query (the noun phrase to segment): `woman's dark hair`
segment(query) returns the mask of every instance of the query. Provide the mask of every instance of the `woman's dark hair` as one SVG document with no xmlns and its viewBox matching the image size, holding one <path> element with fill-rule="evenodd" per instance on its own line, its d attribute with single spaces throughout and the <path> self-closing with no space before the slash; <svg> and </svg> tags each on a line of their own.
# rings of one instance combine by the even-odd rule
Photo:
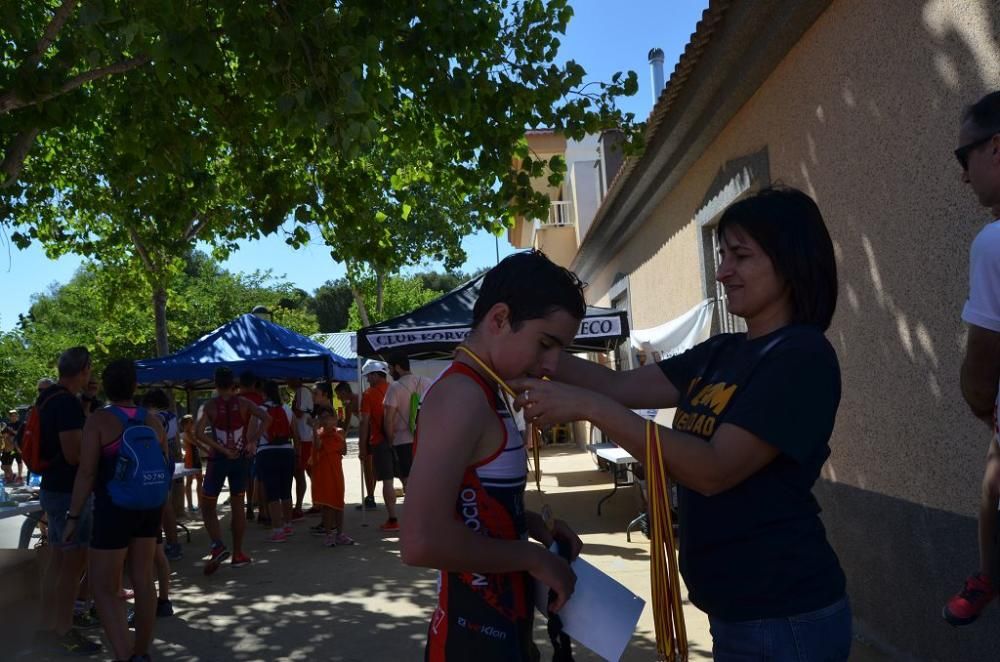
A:
<svg viewBox="0 0 1000 662">
<path fill-rule="evenodd" d="M 837 269 L 832 242 L 818 206 L 808 195 L 794 188 L 781 186 L 764 189 L 753 196 L 735 203 L 726 209 L 718 224 L 717 233 L 720 243 L 727 229 L 737 227 L 759 244 L 770 259 L 777 274 L 787 282 L 791 293 L 792 322 L 811 325 L 824 331 L 830 326 L 836 307 L 838 292 Z"/>
<path fill-rule="evenodd" d="M 340 381 L 336 386 L 334 390 L 339 393 L 346 392 L 350 394 L 354 394 L 350 384 L 348 382 Z"/>
<path fill-rule="evenodd" d="M 133 361 L 126 359 L 119 359 L 109 363 L 102 372 L 102 389 L 110 401 L 124 401 L 132 399 L 136 388 L 137 379 L 135 366 Z"/>
<path fill-rule="evenodd" d="M 170 406 L 169 398 L 164 390 L 158 388 L 148 391 L 142 398 L 142 406 L 149 408 L 153 408 L 161 410 L 168 410 Z"/>
<path fill-rule="evenodd" d="M 272 380 L 268 380 L 263 383 L 262 389 L 266 399 L 272 403 L 280 405 L 282 402 L 278 383 Z"/>
<path fill-rule="evenodd" d="M 489 271 L 483 279 L 473 311 L 473 330 L 477 327 L 490 309 L 499 302 L 509 306 L 511 327 L 517 331 L 522 323 L 529 320 L 542 318 L 557 310 L 563 310 L 576 319 L 582 320 L 586 312 L 586 305 L 583 293 L 583 285 L 574 273 L 554 263 L 542 253 L 535 250 L 510 255 Z"/>
<path fill-rule="evenodd" d="M 333 395 L 333 390 L 331 384 L 328 382 L 320 382 L 315 385 L 315 388 L 323 393 L 328 399 L 332 401 Z"/>
</svg>

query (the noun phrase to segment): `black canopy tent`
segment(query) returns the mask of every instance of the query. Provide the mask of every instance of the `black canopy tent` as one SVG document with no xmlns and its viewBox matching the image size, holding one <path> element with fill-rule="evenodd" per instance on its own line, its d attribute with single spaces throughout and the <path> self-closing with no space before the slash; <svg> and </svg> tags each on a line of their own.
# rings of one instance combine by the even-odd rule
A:
<svg viewBox="0 0 1000 662">
<path fill-rule="evenodd" d="M 470 333 L 473 310 L 483 276 L 478 276 L 448 293 L 410 312 L 364 328 L 357 332 L 357 352 L 360 356 L 375 357 L 395 351 L 402 351 L 413 360 L 449 358 L 459 343 Z M 615 309 L 589 307 L 572 346 L 566 349 L 571 352 L 605 352 L 614 348 L 630 335 L 626 313 Z"/>
</svg>

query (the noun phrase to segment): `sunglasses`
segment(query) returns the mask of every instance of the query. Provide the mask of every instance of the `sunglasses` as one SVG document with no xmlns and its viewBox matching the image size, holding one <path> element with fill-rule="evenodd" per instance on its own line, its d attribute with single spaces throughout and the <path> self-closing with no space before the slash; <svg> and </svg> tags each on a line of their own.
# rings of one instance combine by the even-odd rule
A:
<svg viewBox="0 0 1000 662">
<path fill-rule="evenodd" d="M 955 150 L 954 154 L 961 166 L 963 170 L 967 170 L 969 156 L 973 150 L 991 140 L 995 134 L 995 133 L 962 146 Z"/>
</svg>

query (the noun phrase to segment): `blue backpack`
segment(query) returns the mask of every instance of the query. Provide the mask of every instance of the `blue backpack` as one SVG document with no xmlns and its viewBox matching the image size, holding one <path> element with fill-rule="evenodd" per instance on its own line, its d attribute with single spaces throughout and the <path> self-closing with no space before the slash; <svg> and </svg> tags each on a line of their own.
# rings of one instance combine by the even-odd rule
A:
<svg viewBox="0 0 1000 662">
<path fill-rule="evenodd" d="M 129 510 L 145 510 L 158 508 L 165 504 L 172 482 L 173 467 L 168 464 L 154 430 L 145 424 L 146 410 L 138 407 L 133 418 L 117 407 L 109 405 L 104 408 L 113 413 L 123 425 L 120 446 L 114 474 L 107 484 L 108 493 L 114 505 Z"/>
</svg>

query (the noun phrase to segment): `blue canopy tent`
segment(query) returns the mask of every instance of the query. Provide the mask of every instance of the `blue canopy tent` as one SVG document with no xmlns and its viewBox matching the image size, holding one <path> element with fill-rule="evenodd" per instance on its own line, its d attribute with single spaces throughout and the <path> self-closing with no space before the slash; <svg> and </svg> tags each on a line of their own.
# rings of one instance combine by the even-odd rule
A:
<svg viewBox="0 0 1000 662">
<path fill-rule="evenodd" d="M 138 384 L 194 390 L 214 388 L 214 370 L 222 366 L 229 367 L 237 374 L 249 370 L 259 377 L 283 382 L 293 379 L 312 381 L 352 380 L 357 376 L 355 363 L 338 355 L 316 342 L 286 328 L 251 314 L 245 314 L 211 332 L 183 349 L 169 356 L 136 361 Z"/>
</svg>

